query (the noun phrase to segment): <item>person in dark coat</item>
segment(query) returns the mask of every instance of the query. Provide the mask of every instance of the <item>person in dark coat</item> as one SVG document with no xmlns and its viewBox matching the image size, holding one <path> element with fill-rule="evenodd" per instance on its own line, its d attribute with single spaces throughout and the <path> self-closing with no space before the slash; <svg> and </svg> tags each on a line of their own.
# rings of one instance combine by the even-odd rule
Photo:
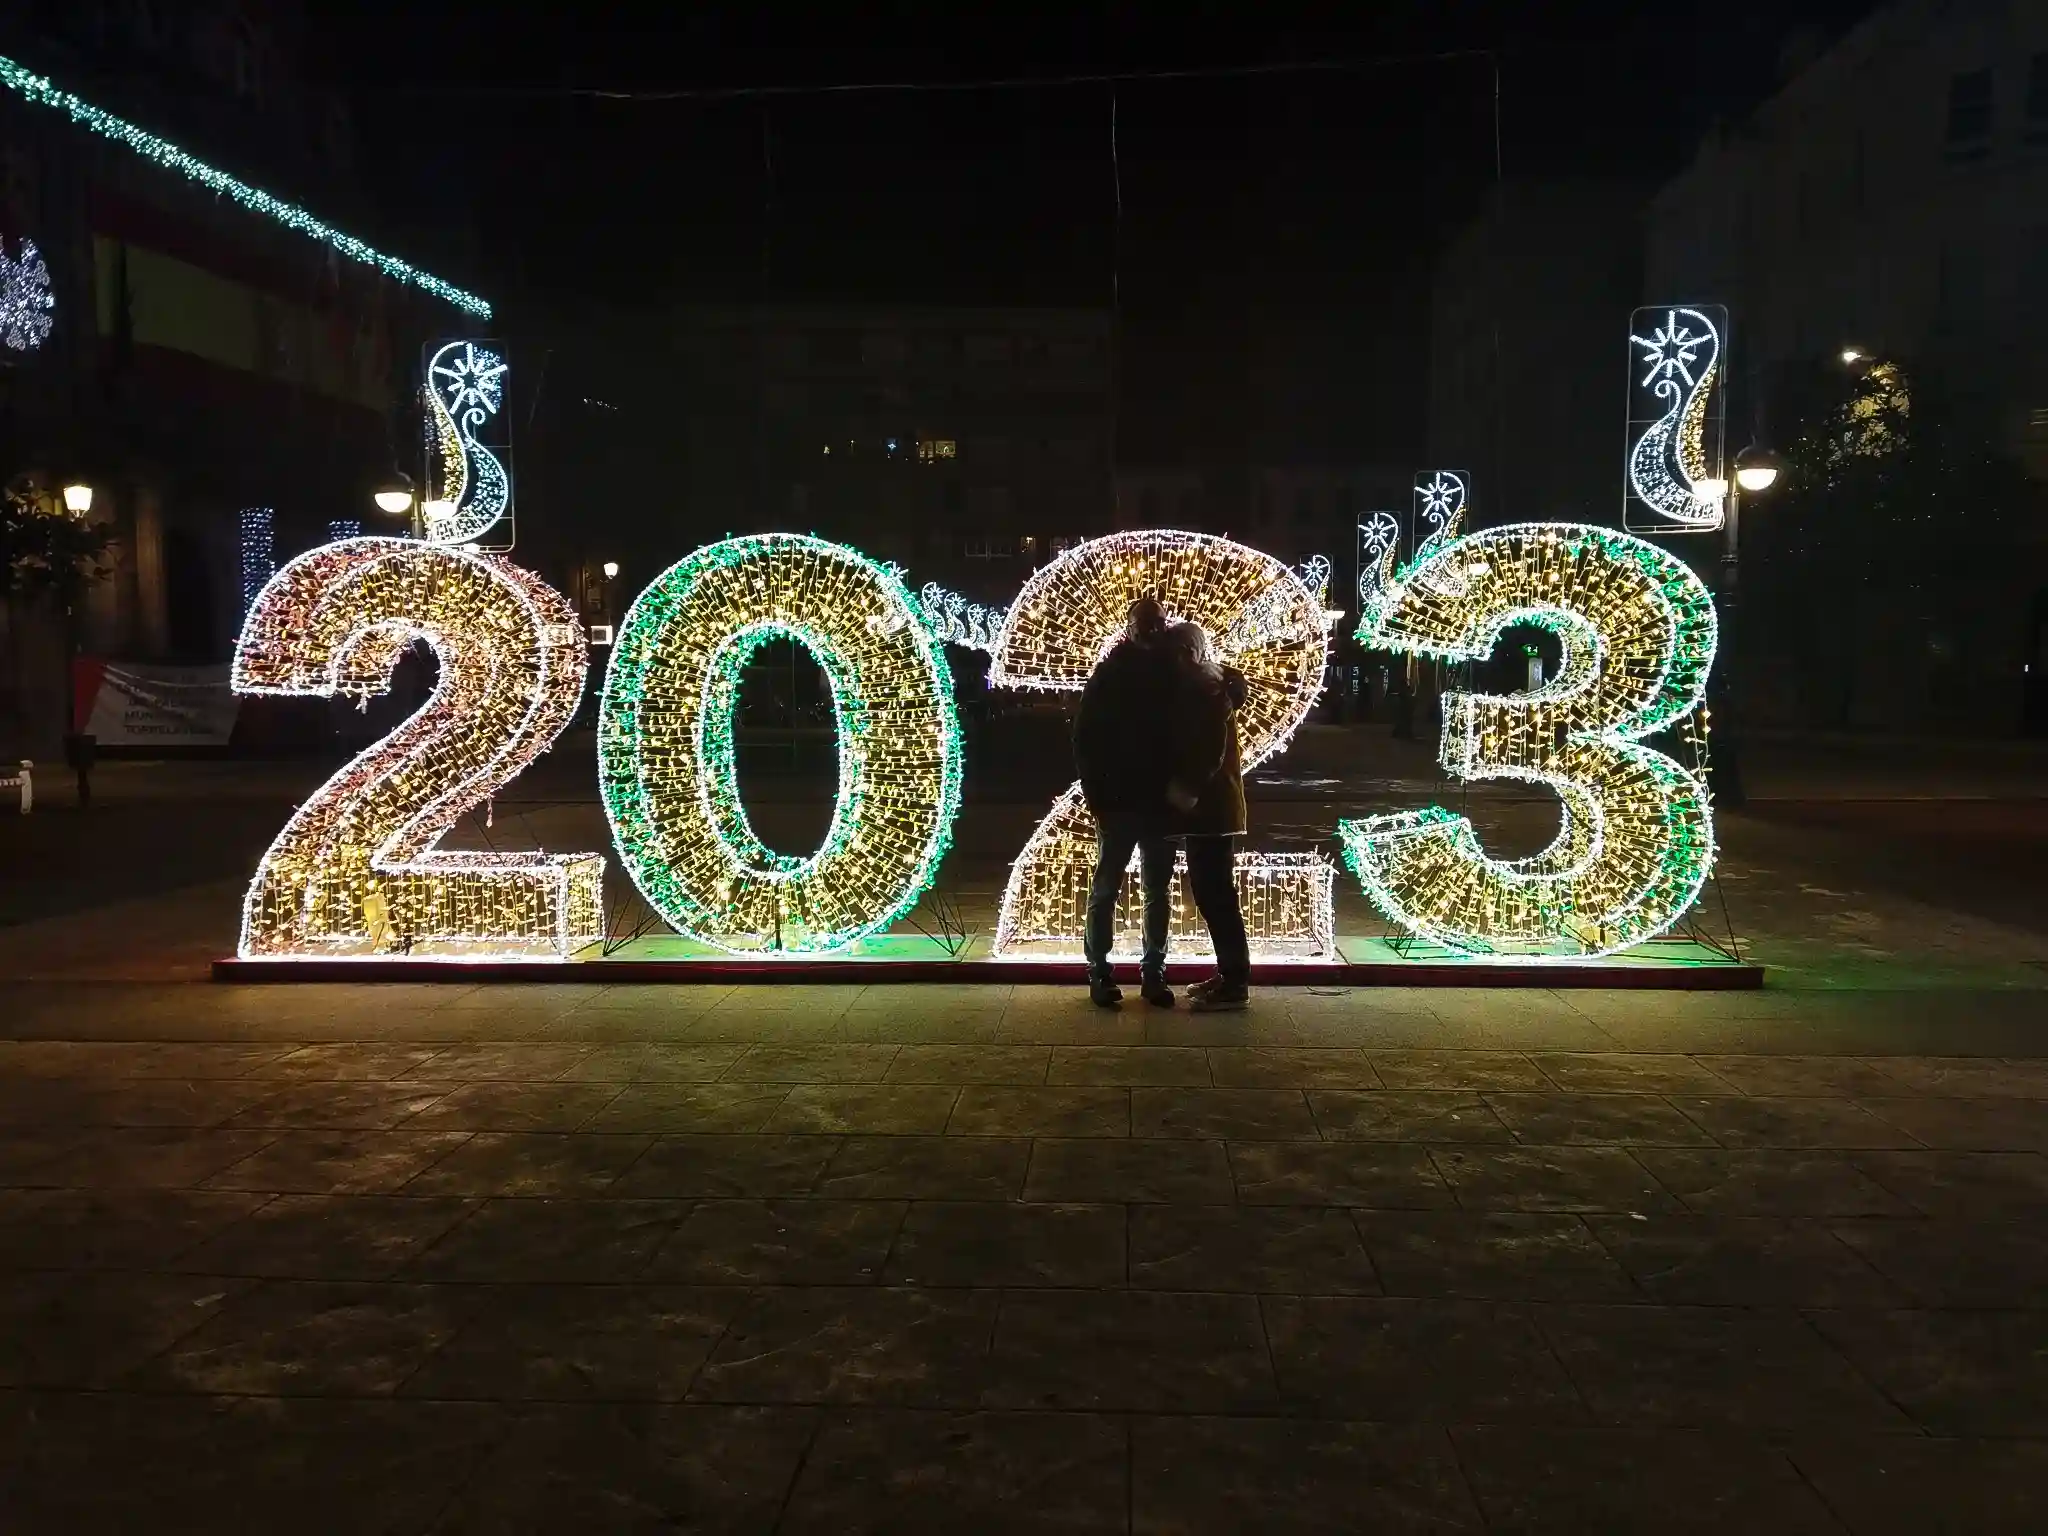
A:
<svg viewBox="0 0 2048 1536">
<path fill-rule="evenodd" d="M 1186 836 L 1188 888 L 1211 934 L 1218 974 L 1190 989 L 1190 1007 L 1196 1011 L 1236 1010 L 1247 1006 L 1250 969 L 1248 940 L 1235 882 L 1235 854 L 1248 823 L 1236 716 L 1249 694 L 1245 677 L 1236 669 L 1209 659 L 1207 636 L 1197 624 L 1185 623 L 1170 627 L 1165 638 L 1177 668 L 1173 713 L 1173 766 L 1167 792 L 1175 830 Z"/>
<path fill-rule="evenodd" d="M 1122 999 L 1109 958 L 1113 946 L 1115 905 L 1134 848 L 1139 856 L 1143 894 L 1142 996 L 1155 1006 L 1172 1007 L 1175 998 L 1164 980 L 1174 848 L 1168 837 L 1167 785 L 1177 664 L 1159 642 L 1167 623 L 1159 601 L 1148 595 L 1129 605 L 1125 634 L 1096 665 L 1083 692 L 1074 733 L 1074 750 L 1084 798 L 1097 823 L 1097 856 L 1090 887 L 1083 943 L 1091 995 L 1097 1006 L 1116 1007 Z"/>
</svg>

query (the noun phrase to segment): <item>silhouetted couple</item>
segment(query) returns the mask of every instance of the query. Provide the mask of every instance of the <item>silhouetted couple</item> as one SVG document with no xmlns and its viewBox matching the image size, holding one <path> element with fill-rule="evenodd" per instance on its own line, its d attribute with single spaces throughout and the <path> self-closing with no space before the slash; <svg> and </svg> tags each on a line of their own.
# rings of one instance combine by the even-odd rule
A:
<svg viewBox="0 0 2048 1536">
<path fill-rule="evenodd" d="M 1098 827 L 1097 859 L 1090 888 L 1084 942 L 1091 996 L 1098 1006 L 1115 1007 L 1122 1001 L 1110 961 L 1116 902 L 1134 849 L 1139 856 L 1143 897 L 1142 997 L 1155 1006 L 1172 1007 L 1175 999 L 1164 978 L 1169 926 L 1168 895 L 1176 839 L 1186 840 L 1188 889 L 1211 934 L 1218 973 L 1189 989 L 1190 1008 L 1200 1012 L 1242 1008 L 1247 1004 L 1250 952 L 1233 874 L 1237 840 L 1247 829 L 1236 715 L 1246 699 L 1246 680 L 1237 670 L 1210 658 L 1206 633 L 1192 621 L 1169 625 L 1160 603 L 1148 594 L 1129 606 L 1125 633 L 1096 665 L 1083 694 L 1075 731 L 1075 752 L 1085 799 Z"/>
</svg>

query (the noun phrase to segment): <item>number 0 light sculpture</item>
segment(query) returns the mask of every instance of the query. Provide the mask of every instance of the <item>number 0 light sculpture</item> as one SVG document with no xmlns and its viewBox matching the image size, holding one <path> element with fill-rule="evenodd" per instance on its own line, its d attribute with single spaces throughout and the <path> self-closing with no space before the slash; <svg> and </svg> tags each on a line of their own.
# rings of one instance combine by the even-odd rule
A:
<svg viewBox="0 0 2048 1536">
<path fill-rule="evenodd" d="M 600 787 L 623 861 L 648 901 L 678 932 L 731 952 L 810 953 L 839 950 L 889 925 L 927 889 L 948 846 L 959 803 L 963 756 L 944 651 L 895 575 L 846 547 L 807 536 L 769 533 L 705 546 L 657 578 L 635 601 L 617 635 L 605 685 L 599 732 Z M 821 847 L 805 858 L 775 853 L 753 832 L 735 780 L 734 715 L 743 670 L 756 649 L 774 639 L 793 639 L 815 657 L 830 685 L 838 736 L 839 782 L 833 817 Z"/>
</svg>

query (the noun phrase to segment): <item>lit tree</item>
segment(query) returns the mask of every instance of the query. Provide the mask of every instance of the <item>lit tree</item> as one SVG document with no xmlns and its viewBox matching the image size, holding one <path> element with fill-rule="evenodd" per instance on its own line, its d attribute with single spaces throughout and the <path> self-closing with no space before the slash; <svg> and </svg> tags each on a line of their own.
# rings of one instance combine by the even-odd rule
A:
<svg viewBox="0 0 2048 1536">
<path fill-rule="evenodd" d="M 2015 535 L 2041 507 L 2042 493 L 1961 411 L 1947 408 L 1895 361 L 1879 361 L 1863 372 L 1848 391 L 1812 411 L 1788 450 L 1783 486 L 1745 520 L 1746 570 L 1757 633 L 1745 685 L 1760 718 L 1833 729 L 1862 724 L 1945 724 L 1991 732 L 2008 729 L 2019 700 L 2006 664 L 2017 633 L 2017 598 L 2006 590 L 2021 568 Z"/>
</svg>

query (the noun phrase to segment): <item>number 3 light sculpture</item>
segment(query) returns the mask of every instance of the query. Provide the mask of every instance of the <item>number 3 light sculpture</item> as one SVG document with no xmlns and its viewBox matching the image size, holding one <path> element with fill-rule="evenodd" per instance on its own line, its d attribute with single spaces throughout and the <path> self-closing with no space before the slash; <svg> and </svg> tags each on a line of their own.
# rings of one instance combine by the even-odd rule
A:
<svg viewBox="0 0 2048 1536">
<path fill-rule="evenodd" d="M 1469 821 L 1440 807 L 1339 823 L 1348 859 L 1376 906 L 1413 933 L 1476 954 L 1571 957 L 1611 952 L 1656 936 L 1671 926 L 1696 899 L 1715 855 L 1707 792 L 1691 773 L 1641 740 L 1683 719 L 1699 705 L 1717 642 L 1711 597 L 1691 569 L 1649 543 L 1614 530 L 1575 524 L 1526 524 L 1493 529 L 1450 542 L 1405 569 L 1365 612 L 1358 636 L 1370 646 L 1461 661 L 1484 659 L 1509 625 L 1538 624 L 1558 637 L 1564 660 L 1555 678 L 1534 692 L 1504 697 L 1447 692 L 1440 758 L 1458 779 L 1521 779 L 1549 785 L 1562 801 L 1561 830 L 1548 849 L 1522 861 L 1496 861 L 1483 853 Z"/>
</svg>

